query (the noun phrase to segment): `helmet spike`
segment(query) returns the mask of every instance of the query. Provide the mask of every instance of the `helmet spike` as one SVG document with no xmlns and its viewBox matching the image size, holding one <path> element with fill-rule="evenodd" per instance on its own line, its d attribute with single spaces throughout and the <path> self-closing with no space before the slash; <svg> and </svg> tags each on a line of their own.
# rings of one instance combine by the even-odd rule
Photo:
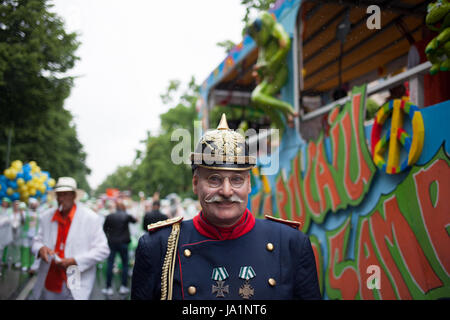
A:
<svg viewBox="0 0 450 320">
<path fill-rule="evenodd" d="M 228 130 L 230 129 L 227 122 L 225 113 L 223 113 L 221 117 L 220 123 L 219 124 L 217 128 L 217 130 Z"/>
</svg>

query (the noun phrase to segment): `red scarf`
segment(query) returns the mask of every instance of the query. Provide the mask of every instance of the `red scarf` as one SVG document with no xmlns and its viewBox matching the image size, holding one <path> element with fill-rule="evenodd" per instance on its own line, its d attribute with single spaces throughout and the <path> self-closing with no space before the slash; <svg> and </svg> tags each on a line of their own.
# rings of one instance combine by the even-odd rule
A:
<svg viewBox="0 0 450 320">
<path fill-rule="evenodd" d="M 51 221 L 58 221 L 58 231 L 57 238 L 54 250 L 55 254 L 61 258 L 65 258 L 65 245 L 67 237 L 76 209 L 76 205 L 74 204 L 71 209 L 68 215 L 65 217 L 62 216 L 59 210 L 56 211 Z M 56 265 L 54 260 L 52 260 L 46 279 L 45 284 L 46 289 L 53 292 L 59 293 L 62 291 L 62 287 L 63 281 L 67 281 L 66 271 Z"/>
<path fill-rule="evenodd" d="M 242 236 L 250 231 L 254 227 L 255 223 L 255 219 L 250 211 L 247 208 L 239 221 L 230 227 L 217 227 L 208 222 L 201 211 L 197 216 L 196 215 L 193 219 L 194 226 L 199 233 L 208 238 L 216 240 L 230 240 L 235 239 Z"/>
</svg>

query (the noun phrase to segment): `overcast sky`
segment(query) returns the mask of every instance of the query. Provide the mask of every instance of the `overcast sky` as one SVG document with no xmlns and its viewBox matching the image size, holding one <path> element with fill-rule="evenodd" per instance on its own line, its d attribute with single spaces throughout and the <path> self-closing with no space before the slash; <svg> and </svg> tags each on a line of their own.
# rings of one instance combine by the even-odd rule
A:
<svg viewBox="0 0 450 320">
<path fill-rule="evenodd" d="M 88 179 L 91 187 L 95 188 L 120 165 L 130 165 L 134 157 L 136 148 L 143 149 L 143 145 L 139 141 L 145 139 L 147 129 L 156 134 L 160 124 L 159 115 L 167 111 L 169 107 L 161 105 L 160 94 L 165 92 L 170 79 L 179 79 L 186 84 L 193 74 L 200 84 L 225 57 L 224 50 L 215 43 L 228 39 L 237 42 L 241 41 L 243 24 L 241 20 L 246 12 L 239 0 L 129 0 L 125 1 L 109 0 L 53 0 L 53 10 L 66 22 L 66 30 L 79 32 L 81 45 L 76 53 L 81 59 L 69 74 L 78 76 L 70 96 L 65 102 L 65 106 L 74 115 L 79 139 L 88 155 L 86 164 L 93 170 Z"/>
</svg>

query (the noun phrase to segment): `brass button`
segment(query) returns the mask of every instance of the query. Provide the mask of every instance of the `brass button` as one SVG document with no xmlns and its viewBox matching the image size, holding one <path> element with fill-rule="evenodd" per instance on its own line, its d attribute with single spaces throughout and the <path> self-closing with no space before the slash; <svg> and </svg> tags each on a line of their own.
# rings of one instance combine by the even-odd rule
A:
<svg viewBox="0 0 450 320">
<path fill-rule="evenodd" d="M 189 296 L 190 295 L 195 295 L 196 293 L 196 287 L 192 286 L 191 285 L 188 289 Z"/>
<path fill-rule="evenodd" d="M 268 282 L 271 287 L 273 287 L 277 284 L 276 283 L 275 279 L 271 278 L 269 278 Z"/>
<path fill-rule="evenodd" d="M 185 249 L 183 253 L 185 257 L 190 257 L 191 255 L 191 251 L 189 249 Z"/>
<path fill-rule="evenodd" d="M 274 245 L 271 243 L 267 243 L 266 248 L 268 251 L 273 251 L 274 249 Z"/>
</svg>

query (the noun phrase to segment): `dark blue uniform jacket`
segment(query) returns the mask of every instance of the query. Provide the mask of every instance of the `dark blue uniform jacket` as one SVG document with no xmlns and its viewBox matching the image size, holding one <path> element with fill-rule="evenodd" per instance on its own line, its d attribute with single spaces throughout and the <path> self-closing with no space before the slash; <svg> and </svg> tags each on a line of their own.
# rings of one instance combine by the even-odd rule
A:
<svg viewBox="0 0 450 320">
<path fill-rule="evenodd" d="M 257 219 L 253 229 L 239 238 L 232 240 L 213 240 L 203 236 L 195 229 L 192 220 L 182 222 L 178 246 L 174 276 L 173 299 L 198 299 L 202 300 L 221 299 L 242 300 L 239 290 L 246 281 L 239 277 L 240 267 L 251 266 L 256 276 L 248 281 L 253 290 L 252 300 L 284 299 L 321 299 L 314 255 L 308 236 L 293 227 L 274 221 Z M 161 293 L 161 270 L 166 251 L 168 238 L 172 228 L 168 226 L 152 232 L 145 234 L 140 238 L 136 253 L 132 281 L 131 299 L 160 299 Z M 213 285 L 217 286 L 217 282 L 212 279 L 213 268 L 224 267 L 229 276 L 222 285 L 228 285 L 228 293 L 224 293 L 224 297 L 216 297 L 217 293 L 212 292 Z M 195 294 L 189 294 L 188 287 L 194 287 Z M 188 248 L 191 254 L 188 258 L 183 252 Z M 269 251 L 267 247 L 268 242 L 273 245 L 273 250 Z M 273 279 L 271 285 L 268 279 Z"/>
</svg>

